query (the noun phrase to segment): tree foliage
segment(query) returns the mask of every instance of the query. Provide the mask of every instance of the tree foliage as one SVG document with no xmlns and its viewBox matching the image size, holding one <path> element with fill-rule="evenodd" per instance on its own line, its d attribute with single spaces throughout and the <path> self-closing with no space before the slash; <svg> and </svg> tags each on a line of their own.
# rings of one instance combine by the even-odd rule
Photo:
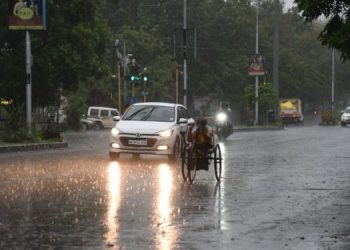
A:
<svg viewBox="0 0 350 250">
<path fill-rule="evenodd" d="M 48 31 L 31 31 L 33 62 L 33 106 L 59 105 L 60 95 L 70 96 L 79 93 L 87 105 L 117 105 L 117 83 L 110 76 L 116 72 L 116 62 L 120 63 L 114 46 L 115 40 L 119 39 L 118 53 L 124 52 L 122 44 L 126 44 L 126 54 L 132 54 L 141 69 L 147 68 L 147 73 L 152 77 L 152 84 L 148 85 L 147 101 L 175 101 L 175 69 L 183 71 L 183 16 L 182 1 L 172 0 L 151 1 L 147 0 L 80 0 L 76 1 L 48 0 Z M 187 27 L 188 104 L 191 108 L 195 96 L 208 96 L 213 100 L 228 101 L 235 110 L 245 110 L 244 88 L 254 85 L 254 77 L 249 76 L 247 70 L 255 51 L 256 7 L 250 0 L 242 1 L 231 0 L 227 1 L 194 0 L 187 2 Z M 281 5 L 276 6 L 274 0 L 260 1 L 259 12 L 259 52 L 266 57 L 267 82 L 272 82 L 273 62 L 273 26 L 277 19 L 280 32 L 280 74 L 279 97 L 299 97 L 308 105 L 322 105 L 330 104 L 331 83 L 331 51 L 317 40 L 318 34 L 329 27 L 319 23 L 305 23 L 303 18 L 295 8 L 283 13 Z M 24 31 L 8 31 L 7 26 L 7 2 L 3 0 L 0 4 L 0 48 L 8 48 L 0 52 L 0 97 L 12 99 L 19 103 L 25 103 Z M 348 64 L 341 64 L 338 59 L 336 63 L 336 100 L 345 102 L 350 99 L 350 90 Z M 310 11 L 302 13 L 315 19 L 322 12 L 322 8 L 315 12 L 310 12 L 317 3 L 329 1 L 315 1 L 297 0 L 300 6 Z M 332 42 L 345 42 L 346 26 L 343 22 L 342 33 L 334 33 L 338 26 L 332 28 Z M 144 86 L 136 83 L 134 91 L 139 100 L 143 100 L 142 93 Z M 125 91 L 128 97 L 132 95 L 132 85 L 127 83 Z M 180 101 L 181 100 L 183 75 L 179 74 Z M 337 9 L 333 7 L 327 12 L 331 18 Z M 344 7 L 343 1 L 335 1 L 339 6 Z M 122 88 L 122 98 L 124 98 L 124 88 Z"/>
<path fill-rule="evenodd" d="M 260 122 L 261 122 L 267 117 L 268 111 L 272 110 L 276 110 L 275 109 L 278 104 L 278 97 L 271 83 L 264 83 L 259 86 L 259 90 L 258 106 Z M 250 85 L 250 86 L 245 87 L 244 92 L 245 99 L 247 103 L 246 104 L 248 111 L 254 111 L 255 107 L 255 90 L 254 86 Z"/>
<path fill-rule="evenodd" d="M 321 1 L 317 0 L 295 0 L 298 8 L 307 22 L 311 22 L 323 17 L 327 18 L 327 23 L 323 28 L 319 35 L 319 39 L 321 40 L 322 44 L 332 48 L 335 48 L 340 51 L 343 59 L 346 60 L 350 59 L 350 45 L 349 47 L 350 39 L 350 5 L 349 1 L 341 0 L 325 0 Z"/>
</svg>

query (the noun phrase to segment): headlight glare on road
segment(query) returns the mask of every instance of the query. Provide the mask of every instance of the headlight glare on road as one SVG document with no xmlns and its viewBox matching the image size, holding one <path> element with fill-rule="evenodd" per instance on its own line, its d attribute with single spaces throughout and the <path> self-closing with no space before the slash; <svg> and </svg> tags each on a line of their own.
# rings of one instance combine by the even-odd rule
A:
<svg viewBox="0 0 350 250">
<path fill-rule="evenodd" d="M 113 128 L 111 131 L 111 133 L 113 136 L 117 136 L 120 132 L 117 128 Z"/>
<path fill-rule="evenodd" d="M 172 130 L 170 129 L 163 131 L 158 134 L 162 137 L 170 137 L 172 133 Z"/>
</svg>

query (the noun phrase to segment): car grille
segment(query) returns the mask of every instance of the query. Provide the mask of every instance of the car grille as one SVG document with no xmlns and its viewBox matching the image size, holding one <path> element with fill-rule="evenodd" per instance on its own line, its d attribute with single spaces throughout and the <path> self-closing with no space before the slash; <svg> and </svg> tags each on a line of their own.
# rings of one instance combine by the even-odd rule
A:
<svg viewBox="0 0 350 250">
<path fill-rule="evenodd" d="M 120 137 L 120 139 L 121 143 L 125 146 L 136 147 L 153 147 L 157 140 L 154 138 L 144 138 L 126 137 Z M 141 145 L 129 144 L 129 140 L 138 141 L 147 141 L 147 144 L 145 145 Z"/>
</svg>

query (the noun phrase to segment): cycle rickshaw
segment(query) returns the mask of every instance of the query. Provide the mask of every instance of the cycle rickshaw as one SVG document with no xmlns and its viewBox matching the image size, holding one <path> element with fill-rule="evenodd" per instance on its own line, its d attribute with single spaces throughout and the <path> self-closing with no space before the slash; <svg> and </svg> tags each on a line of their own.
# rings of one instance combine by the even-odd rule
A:
<svg viewBox="0 0 350 250">
<path fill-rule="evenodd" d="M 188 180 L 189 183 L 193 183 L 196 176 L 196 172 L 199 170 L 209 170 L 211 163 L 214 167 L 215 175 L 217 181 L 220 181 L 222 169 L 222 158 L 220 146 L 219 144 L 215 144 L 214 135 L 212 135 L 212 139 L 214 147 L 209 149 L 204 147 L 196 142 L 195 141 L 191 144 L 185 140 L 183 140 L 182 150 L 182 174 L 184 181 Z"/>
</svg>

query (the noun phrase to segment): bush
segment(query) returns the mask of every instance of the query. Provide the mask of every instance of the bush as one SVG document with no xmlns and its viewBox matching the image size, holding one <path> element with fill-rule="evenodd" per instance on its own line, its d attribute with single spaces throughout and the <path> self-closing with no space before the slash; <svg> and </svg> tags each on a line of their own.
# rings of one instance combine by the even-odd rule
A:
<svg viewBox="0 0 350 250">
<path fill-rule="evenodd" d="M 322 124 L 325 125 L 336 125 L 340 119 L 340 115 L 339 112 L 330 110 L 327 110 L 322 113 Z"/>
<path fill-rule="evenodd" d="M 11 105 L 5 107 L 6 115 L 5 119 L 2 123 L 1 132 L 1 139 L 6 142 L 18 142 L 28 140 L 32 139 L 28 136 L 27 132 L 27 128 L 25 118 L 25 114 L 24 110 L 23 105 L 19 106 Z"/>
<path fill-rule="evenodd" d="M 80 130 L 82 127 L 81 121 L 80 121 L 83 114 L 85 113 L 86 109 L 84 101 L 82 97 L 80 96 L 74 95 L 68 98 L 68 104 L 66 108 L 67 122 L 68 129 L 69 128 L 75 130 Z"/>
</svg>

